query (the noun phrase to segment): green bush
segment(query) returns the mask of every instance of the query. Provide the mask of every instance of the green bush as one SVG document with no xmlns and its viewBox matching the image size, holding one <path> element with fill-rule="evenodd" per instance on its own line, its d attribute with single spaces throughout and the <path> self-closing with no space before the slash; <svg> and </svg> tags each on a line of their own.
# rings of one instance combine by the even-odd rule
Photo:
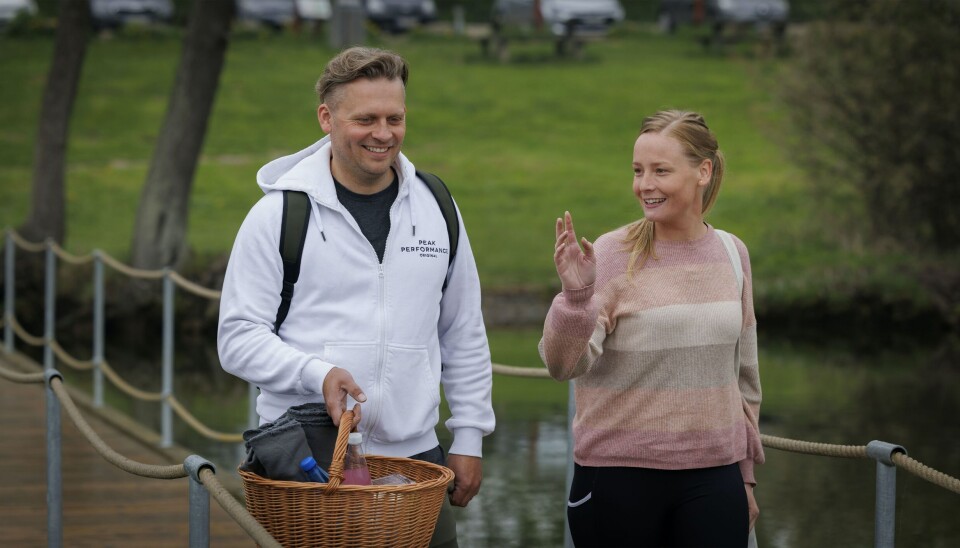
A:
<svg viewBox="0 0 960 548">
<path fill-rule="evenodd" d="M 918 252 L 940 252 L 957 249 L 960 238 L 960 217 L 955 206 L 960 200 L 960 187 L 955 166 L 960 134 L 960 31 L 960 3 L 953 0 L 825 0 L 825 19 L 810 24 L 796 46 L 794 63 L 785 81 L 784 91 L 798 139 L 797 156 L 812 175 L 810 179 L 826 210 L 843 218 L 842 229 L 850 230 L 862 223 L 869 227 L 865 232 L 873 242 L 894 242 Z"/>
</svg>

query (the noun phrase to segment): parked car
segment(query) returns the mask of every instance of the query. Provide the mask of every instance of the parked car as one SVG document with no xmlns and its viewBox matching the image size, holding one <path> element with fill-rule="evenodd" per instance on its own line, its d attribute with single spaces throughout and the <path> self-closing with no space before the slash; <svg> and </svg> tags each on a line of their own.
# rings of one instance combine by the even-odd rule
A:
<svg viewBox="0 0 960 548">
<path fill-rule="evenodd" d="M 259 25 L 263 25 L 278 30 L 292 23 L 296 15 L 296 5 L 294 0 L 236 0 L 236 16 L 239 21 Z"/>
<path fill-rule="evenodd" d="M 664 33 L 673 33 L 678 26 L 690 24 L 706 25 L 716 33 L 722 32 L 725 27 L 739 26 L 768 27 L 777 35 L 783 35 L 788 22 L 790 4 L 785 0 L 660 0 L 658 11 L 658 26 Z"/>
<path fill-rule="evenodd" d="M 320 22 L 329 20 L 332 14 L 332 8 L 330 0 L 295 0 L 295 4 L 297 16 L 303 21 L 308 22 Z"/>
<path fill-rule="evenodd" d="M 20 16 L 32 16 L 37 14 L 37 7 L 34 0 L 0 0 L 0 27 L 4 26 Z"/>
<path fill-rule="evenodd" d="M 91 0 L 90 4 L 92 21 L 96 28 L 116 28 L 121 27 L 131 22 L 139 22 L 151 24 L 169 22 L 173 16 L 174 8 L 172 0 Z"/>
<path fill-rule="evenodd" d="M 384 30 L 392 32 L 404 32 L 420 24 L 428 23 L 437 19 L 437 10 L 434 0 L 364 0 L 363 5 L 368 19 Z"/>
<path fill-rule="evenodd" d="M 495 33 L 508 33 L 536 31 L 541 26 L 557 37 L 567 37 L 577 35 L 603 35 L 614 25 L 624 19 L 624 9 L 618 0 L 495 0 L 493 8 L 491 22 Z"/>
</svg>

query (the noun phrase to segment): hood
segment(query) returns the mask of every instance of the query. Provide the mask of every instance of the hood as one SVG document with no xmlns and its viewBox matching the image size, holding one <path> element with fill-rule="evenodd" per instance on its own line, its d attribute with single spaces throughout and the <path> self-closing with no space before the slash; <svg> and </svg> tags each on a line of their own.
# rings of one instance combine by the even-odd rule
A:
<svg viewBox="0 0 960 548">
<path fill-rule="evenodd" d="M 264 192 L 289 190 L 305 192 L 316 203 L 335 210 L 341 209 L 330 169 L 331 145 L 329 135 L 315 143 L 293 154 L 278 158 L 262 166 L 257 174 L 257 183 Z M 393 166 L 399 176 L 398 202 L 406 202 L 409 210 L 409 220 L 413 234 L 416 234 L 417 212 L 412 200 L 405 199 L 409 192 L 409 182 L 416 178 L 415 166 L 400 152 Z M 313 206 L 312 210 L 322 236 L 326 240 L 319 208 Z"/>
<path fill-rule="evenodd" d="M 331 143 L 328 135 L 313 144 L 295 153 L 272 160 L 259 169 L 257 176 L 257 183 L 264 193 L 277 190 L 291 190 L 304 192 L 320 203 L 332 207 L 337 203 L 336 193 L 330 169 Z M 415 167 L 401 152 L 393 167 L 399 173 L 400 185 L 398 197 L 406 193 L 407 181 L 415 177 Z"/>
</svg>

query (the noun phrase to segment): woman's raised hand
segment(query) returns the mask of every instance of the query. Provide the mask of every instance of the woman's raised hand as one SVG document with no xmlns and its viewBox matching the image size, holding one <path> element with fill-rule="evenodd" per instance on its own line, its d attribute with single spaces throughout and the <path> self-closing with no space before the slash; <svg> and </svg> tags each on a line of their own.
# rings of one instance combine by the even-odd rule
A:
<svg viewBox="0 0 960 548">
<path fill-rule="evenodd" d="M 565 212 L 563 219 L 557 218 L 556 223 L 556 241 L 554 258 L 558 274 L 564 289 L 580 289 L 592 285 L 596 278 L 596 262 L 593 246 L 585 237 L 581 239 L 583 250 L 578 243 L 574 228 L 571 213 Z"/>
</svg>

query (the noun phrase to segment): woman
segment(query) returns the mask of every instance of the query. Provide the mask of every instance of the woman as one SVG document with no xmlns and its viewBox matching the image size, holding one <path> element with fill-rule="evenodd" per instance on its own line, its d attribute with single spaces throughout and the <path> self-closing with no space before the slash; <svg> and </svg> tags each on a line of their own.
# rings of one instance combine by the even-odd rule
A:
<svg viewBox="0 0 960 548">
<path fill-rule="evenodd" d="M 760 402 L 756 331 L 748 251 L 742 242 L 707 225 L 703 217 L 717 199 L 725 164 L 716 139 L 698 113 L 662 111 L 645 119 L 633 151 L 633 191 L 643 210 L 644 218 L 600 237 L 595 244 L 577 238 L 569 211 L 556 222 L 555 264 L 563 287 L 548 312 L 539 354 L 556 380 L 576 379 L 574 433 L 575 470 L 567 508 L 573 541 L 578 546 L 745 546 L 759 510 L 754 498 L 754 464 L 764 462 L 757 420 Z"/>
</svg>

